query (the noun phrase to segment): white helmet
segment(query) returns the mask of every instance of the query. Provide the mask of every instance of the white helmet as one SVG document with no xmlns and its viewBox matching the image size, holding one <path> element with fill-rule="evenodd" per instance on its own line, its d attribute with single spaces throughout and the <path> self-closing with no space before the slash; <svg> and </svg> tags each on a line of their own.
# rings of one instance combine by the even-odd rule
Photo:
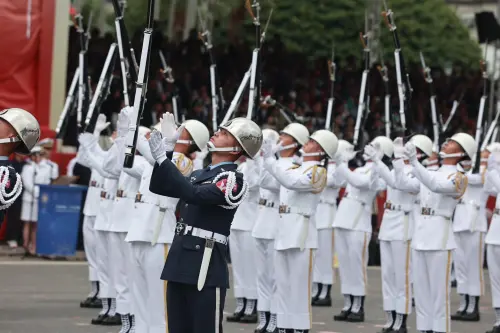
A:
<svg viewBox="0 0 500 333">
<path fill-rule="evenodd" d="M 491 153 L 493 153 L 500 152 L 500 143 L 496 142 L 492 142 L 494 143 L 489 144 L 486 148 L 487 151 Z"/>
<path fill-rule="evenodd" d="M 345 140 L 338 140 L 338 145 L 336 154 L 341 154 L 349 150 L 353 151 L 354 150 L 354 146 L 352 144 Z"/>
<path fill-rule="evenodd" d="M 275 130 L 269 129 L 263 129 L 262 132 L 263 137 L 263 141 L 269 141 L 275 143 L 277 143 L 279 140 L 279 134 Z"/>
<path fill-rule="evenodd" d="M 145 136 L 152 131 L 148 128 L 144 126 L 139 126 L 138 131 L 138 135 L 141 137 Z"/>
<path fill-rule="evenodd" d="M 320 145 L 324 152 L 328 157 L 332 159 L 337 151 L 339 144 L 338 139 L 336 135 L 330 131 L 322 129 L 315 132 L 310 136 L 310 139 L 314 140 Z M 302 156 L 311 156 L 311 153 L 306 153 Z"/>
<path fill-rule="evenodd" d="M 410 142 L 417 148 L 421 150 L 423 153 L 429 157 L 432 155 L 433 151 L 433 143 L 431 139 L 426 136 L 421 134 L 417 134 L 412 137 L 409 141 Z"/>
<path fill-rule="evenodd" d="M 36 145 L 40 138 L 40 126 L 36 118 L 32 114 L 25 110 L 18 108 L 11 108 L 0 111 L 0 119 L 10 124 L 17 134 L 17 137 L 13 138 L 1 138 L 0 143 L 22 142 L 23 143 L 16 148 L 15 152 L 23 154 L 30 154 L 31 149 Z"/>
<path fill-rule="evenodd" d="M 456 157 L 464 156 L 465 155 L 471 159 L 473 159 L 473 158 L 477 151 L 477 145 L 474 138 L 470 135 L 465 133 L 458 133 L 454 135 L 449 139 L 456 142 L 461 146 L 464 151 L 464 154 L 460 154 L 460 156 L 455 154 L 440 154 L 443 158 Z"/>
<path fill-rule="evenodd" d="M 303 145 L 308 141 L 309 137 L 309 132 L 307 128 L 303 125 L 299 123 L 292 123 L 288 125 L 280 132 L 289 135 L 295 139 L 298 143 L 299 145 Z"/>
<path fill-rule="evenodd" d="M 381 150 L 381 153 L 387 157 L 391 158 L 393 154 L 394 149 L 394 145 L 391 139 L 385 136 L 378 136 L 372 140 L 370 144 L 375 145 L 373 144 L 378 144 Z"/>
<path fill-rule="evenodd" d="M 177 140 L 177 143 L 186 144 L 195 144 L 198 148 L 199 151 L 206 147 L 210 137 L 209 130 L 204 124 L 197 120 L 187 120 L 180 126 L 185 128 L 190 135 L 193 141 L 187 140 Z"/>
<path fill-rule="evenodd" d="M 224 152 L 238 152 L 243 150 L 246 157 L 253 158 L 258 153 L 262 145 L 263 137 L 261 129 L 256 123 L 249 119 L 240 117 L 231 120 L 220 126 L 220 128 L 229 132 L 238 142 L 241 147 L 215 147 L 212 142 L 208 141 L 208 150 L 212 152 L 217 151 Z"/>
</svg>

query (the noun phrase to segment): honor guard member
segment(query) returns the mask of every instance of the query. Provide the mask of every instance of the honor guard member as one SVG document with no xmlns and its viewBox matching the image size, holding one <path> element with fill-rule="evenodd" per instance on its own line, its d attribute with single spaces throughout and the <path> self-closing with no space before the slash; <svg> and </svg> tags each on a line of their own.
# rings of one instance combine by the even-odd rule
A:
<svg viewBox="0 0 500 333">
<path fill-rule="evenodd" d="M 83 211 L 84 217 L 82 228 L 85 254 L 88 263 L 89 273 L 89 280 L 91 284 L 91 291 L 85 300 L 80 303 L 80 307 L 85 308 L 102 308 L 102 302 L 99 296 L 99 281 L 97 265 L 98 256 L 97 249 L 97 232 L 94 228 L 95 221 L 99 206 L 100 194 L 103 183 L 103 178 L 96 169 L 91 169 L 90 184 L 89 182 Z M 107 128 L 110 123 L 106 121 L 106 115 L 100 114 L 97 119 L 93 134 L 96 140 L 98 140 L 103 130 Z M 86 167 L 89 167 L 82 158 L 83 152 L 79 150 L 76 158 L 76 162 Z"/>
<path fill-rule="evenodd" d="M 34 116 L 25 110 L 17 108 L 11 108 L 0 111 L 0 186 L 6 191 L 0 191 L 0 226 L 4 219 L 6 210 L 17 200 L 22 191 L 22 180 L 20 175 L 10 166 L 9 157 L 11 154 L 16 153 L 27 155 L 37 143 L 40 137 L 40 127 L 38 122 Z"/>
<path fill-rule="evenodd" d="M 367 161 L 365 165 L 353 171 L 349 170 L 347 164 L 355 155 L 352 146 L 336 156 L 337 169 L 336 174 L 346 180 L 347 184 L 344 196 L 339 205 L 333 224 L 335 236 L 335 251 L 338 257 L 341 286 L 341 292 L 344 296 L 344 306 L 339 314 L 334 316 L 334 320 L 339 321 L 364 322 L 364 303 L 367 285 L 368 245 L 370 241 L 372 230 L 371 219 L 373 203 L 378 191 L 383 188 L 383 182 L 373 182 L 371 175 L 373 162 Z M 392 141 L 388 137 L 379 136 L 372 140 L 371 144 L 379 144 L 383 154 L 381 158 L 388 159 L 392 157 L 393 151 Z"/>
<path fill-rule="evenodd" d="M 312 301 L 312 306 L 331 306 L 331 287 L 335 278 L 333 270 L 333 255 L 334 251 L 333 246 L 333 231 L 332 226 L 335 216 L 337 208 L 337 201 L 340 188 L 345 187 L 345 180 L 335 175 L 336 165 L 335 161 L 330 160 L 328 164 L 327 183 L 325 188 L 321 195 L 319 204 L 315 214 L 316 226 L 318 230 L 318 247 L 315 254 L 313 274 Z M 336 154 L 338 154 L 348 148 L 350 145 L 346 140 L 340 140 Z"/>
<path fill-rule="evenodd" d="M 482 153 L 479 173 L 467 173 L 468 185 L 463 197 L 459 201 L 454 213 L 453 222 L 453 230 L 457 245 L 453 255 L 454 259 L 454 265 L 457 283 L 457 292 L 460 297 L 460 305 L 455 314 L 451 315 L 451 320 L 466 321 L 479 321 L 480 317 L 479 310 L 479 299 L 484 293 L 483 273 L 484 253 L 484 237 L 487 231 L 486 206 L 489 194 L 484 191 L 483 186 L 487 163 L 487 158 L 490 152 L 495 151 L 500 151 L 500 143 L 493 143 L 487 147 Z"/>
<path fill-rule="evenodd" d="M 99 208 L 94 226 L 98 236 L 97 248 L 98 258 L 98 270 L 100 286 L 100 290 L 99 294 L 103 304 L 103 308 L 97 317 L 90 322 L 95 325 L 107 325 L 112 326 L 121 325 L 121 319 L 120 315 L 116 313 L 116 297 L 115 278 L 113 269 L 112 238 L 110 230 L 114 199 L 118 186 L 118 181 L 121 170 L 119 165 L 123 163 L 125 146 L 124 140 L 128 131 L 129 121 L 128 116 L 132 109 L 131 107 L 125 107 L 120 112 L 117 123 L 117 132 L 116 137 L 110 149 L 105 152 L 101 150 L 94 135 L 88 133 L 84 133 L 79 136 L 80 148 L 83 152 L 82 157 L 87 165 L 96 170 L 103 176 L 103 187 L 100 194 Z"/>
<path fill-rule="evenodd" d="M 167 292 L 168 328 L 170 333 L 211 333 L 222 332 L 222 321 L 226 290 L 229 286 L 229 280 L 226 255 L 231 223 L 238 205 L 244 200 L 248 192 L 248 186 L 241 173 L 237 172 L 235 161 L 242 155 L 253 159 L 262 145 L 262 133 L 258 125 L 246 118 L 236 118 L 220 126 L 219 130 L 212 136 L 208 144 L 212 163 L 208 168 L 194 172 L 187 180 L 169 160 L 170 154 L 166 155 L 166 149 L 176 141 L 176 133 L 168 133 L 163 142 L 159 131 L 153 132 L 149 141 L 152 154 L 157 162 L 151 179 L 150 190 L 156 194 L 179 199 L 180 218 L 176 228 L 176 233 L 161 276 L 162 280 L 168 281 Z"/>
<path fill-rule="evenodd" d="M 275 275 L 277 299 L 279 306 L 277 316 L 277 325 L 280 332 L 286 330 L 293 329 L 295 333 L 308 332 L 312 327 L 312 315 L 310 306 L 311 298 L 311 285 L 313 262 L 313 249 L 317 249 L 318 237 L 314 216 L 320 198 L 320 194 L 326 185 L 327 179 L 327 172 L 325 167 L 320 164 L 322 160 L 333 158 L 337 150 L 338 144 L 338 139 L 332 132 L 325 130 L 319 130 L 312 134 L 309 140 L 300 151 L 303 158 L 302 165 L 285 168 L 272 156 L 275 150 L 269 142 L 263 148 L 264 168 L 281 183 L 280 194 L 280 204 L 279 211 L 281 216 L 275 241 Z"/>
<path fill-rule="evenodd" d="M 50 176 L 51 182 L 55 181 L 59 176 L 59 166 L 50 159 L 51 158 L 51 154 L 54 146 L 54 139 L 50 138 L 45 138 L 38 143 L 38 145 L 42 148 L 40 156 L 41 156 L 41 163 L 47 164 L 50 168 Z"/>
<path fill-rule="evenodd" d="M 364 152 L 368 159 L 374 161 L 374 170 L 372 177 L 381 177 L 387 185 L 387 197 L 382 221 L 379 233 L 383 303 L 383 308 L 386 315 L 386 323 L 380 332 L 388 332 L 407 333 L 407 318 L 412 309 L 412 293 L 410 280 L 411 268 L 411 240 L 414 222 L 414 214 L 418 213 L 415 209 L 415 195 L 400 190 L 396 187 L 395 170 L 389 170 L 388 166 L 381 160 L 382 154 L 378 145 L 366 145 Z M 395 138 L 394 143 L 394 157 L 393 164 L 401 163 L 398 168 L 407 176 L 413 169 L 404 153 L 402 138 Z M 433 145 L 431 139 L 423 135 L 415 135 L 410 140 L 418 148 L 418 159 L 423 160 L 432 155 L 432 149 Z"/>
<path fill-rule="evenodd" d="M 412 240 L 412 267 L 417 319 L 417 330 L 436 332 L 451 332 L 450 325 L 450 312 L 449 297 L 451 262 L 452 250 L 456 248 L 451 222 L 452 214 L 459 200 L 463 195 L 467 187 L 467 178 L 460 170 L 471 165 L 471 159 L 476 153 L 476 142 L 469 134 L 459 133 L 454 135 L 444 143 L 439 154 L 442 160 L 442 164 L 438 171 L 429 171 L 419 163 L 416 147 L 411 141 L 405 145 L 405 154 L 413 167 L 412 173 L 416 178 L 409 178 L 401 172 L 396 172 L 397 187 L 401 189 L 405 188 L 411 192 L 418 193 L 420 197 L 421 211 L 415 218 L 414 234 Z"/>
<path fill-rule="evenodd" d="M 256 263 L 258 296 L 257 307 L 259 314 L 259 324 L 255 332 L 277 332 L 277 319 L 278 305 L 276 288 L 274 259 L 275 255 L 275 238 L 280 220 L 279 209 L 280 184 L 277 179 L 262 166 L 260 173 L 260 186 L 261 198 L 259 202 L 259 213 L 252 234 L 256 240 L 257 252 L 257 259 Z M 293 166 L 295 157 L 301 147 L 308 141 L 309 133 L 304 124 L 292 123 L 285 127 L 280 134 L 270 129 L 262 130 L 266 145 L 272 144 L 279 157 L 277 161 L 279 167 L 285 170 Z M 239 304 L 240 308 L 235 309 L 237 314 L 245 305 Z"/>
<path fill-rule="evenodd" d="M 488 155 L 487 170 L 485 180 L 485 190 L 489 192 L 491 195 L 496 196 L 496 202 L 489 229 L 486 236 L 485 241 L 487 248 L 487 262 L 490 279 L 491 288 L 492 306 L 495 312 L 495 322 L 492 330 L 486 333 L 500 333 L 500 153 L 496 149 Z M 494 143 L 495 147 L 498 143 Z"/>
<path fill-rule="evenodd" d="M 245 159 L 238 166 L 237 171 L 243 174 L 248 185 L 248 194 L 245 200 L 241 202 L 231 225 L 231 232 L 229 238 L 229 247 L 231 258 L 233 281 L 233 288 L 234 296 L 239 304 L 243 300 L 245 304 L 244 309 L 226 318 L 230 322 L 257 323 L 257 311 L 256 307 L 257 299 L 257 272 L 255 265 L 256 255 L 256 244 L 252 234 L 252 230 L 256 221 L 255 214 L 258 210 L 259 192 L 260 154 L 256 154 L 255 160 Z"/>
</svg>

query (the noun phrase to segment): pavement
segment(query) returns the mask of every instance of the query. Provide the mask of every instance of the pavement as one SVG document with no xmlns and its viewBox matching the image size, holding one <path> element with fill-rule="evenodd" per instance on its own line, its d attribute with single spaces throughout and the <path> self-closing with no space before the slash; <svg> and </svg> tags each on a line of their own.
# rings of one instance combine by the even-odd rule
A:
<svg viewBox="0 0 500 333">
<path fill-rule="evenodd" d="M 28 259 L 21 260 L 19 256 L 0 256 L 0 333 L 116 333 L 120 330 L 116 327 L 90 326 L 90 320 L 99 312 L 95 309 L 80 309 L 79 303 L 89 291 L 86 262 L 73 260 L 69 261 L 58 261 L 38 259 Z M 368 267 L 369 292 L 366 301 L 366 320 L 363 324 L 333 322 L 332 314 L 339 311 L 342 306 L 342 298 L 339 292 L 339 284 L 335 285 L 332 294 L 334 298 L 333 308 L 313 308 L 313 328 L 310 333 L 374 333 L 379 331 L 384 322 L 381 293 L 380 272 L 379 267 Z M 494 319 L 494 314 L 491 308 L 491 294 L 486 271 L 486 296 L 481 299 L 481 321 L 477 323 L 466 323 L 452 322 L 452 333 L 482 333 L 490 329 Z M 224 322 L 224 333 L 252 333 L 256 325 L 251 324 L 241 324 Z M 226 316 L 234 309 L 235 301 L 229 290 L 225 312 Z M 453 291 L 452 298 L 452 312 L 458 307 L 458 296 Z M 410 332 L 415 333 L 415 316 L 411 315 L 409 320 Z"/>
</svg>

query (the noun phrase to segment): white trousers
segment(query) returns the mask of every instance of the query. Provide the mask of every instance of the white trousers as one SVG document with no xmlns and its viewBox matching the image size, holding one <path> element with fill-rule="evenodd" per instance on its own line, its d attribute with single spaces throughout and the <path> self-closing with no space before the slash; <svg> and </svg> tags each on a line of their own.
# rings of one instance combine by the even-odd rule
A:
<svg viewBox="0 0 500 333">
<path fill-rule="evenodd" d="M 464 231 L 454 233 L 455 239 L 457 243 L 457 247 L 454 252 L 453 256 L 457 286 L 457 294 L 466 294 L 472 296 L 480 296 L 484 294 L 484 278 L 483 273 L 484 251 L 484 233 L 476 231 L 477 232 Z"/>
<path fill-rule="evenodd" d="M 487 244 L 487 256 L 488 270 L 490 278 L 491 290 L 492 300 L 492 304 L 493 308 L 500 308 L 500 245 L 495 245 Z"/>
<path fill-rule="evenodd" d="M 132 242 L 131 245 L 132 258 L 133 262 L 132 267 L 132 304 L 136 322 L 136 333 L 165 333 L 167 330 L 166 292 L 167 282 L 160 279 L 169 248 L 169 244 L 157 244 L 153 246 L 148 242 Z"/>
<path fill-rule="evenodd" d="M 368 249 L 371 234 L 370 233 L 339 228 L 335 228 L 335 251 L 337 255 L 339 267 L 339 272 L 341 283 L 341 293 L 345 295 L 362 296 L 366 296 L 367 281 Z"/>
<path fill-rule="evenodd" d="M 313 260 L 313 249 L 306 249 L 302 251 L 299 249 L 288 249 L 286 250 L 278 250 L 275 254 L 275 275 L 276 287 L 277 317 L 277 326 L 281 328 L 301 330 L 310 330 L 312 326 L 311 295 Z"/>
<path fill-rule="evenodd" d="M 110 248 L 109 257 L 110 269 L 113 276 L 114 287 L 116 291 L 116 312 L 120 314 L 127 314 L 131 313 L 131 293 L 130 289 L 131 279 L 131 247 L 129 243 L 125 242 L 126 233 L 116 232 L 110 232 L 109 235 Z"/>
<path fill-rule="evenodd" d="M 413 281 L 416 309 L 416 328 L 420 331 L 451 332 L 450 325 L 450 300 L 451 276 L 452 250 L 425 251 L 412 250 L 413 266 L 412 271 L 414 275 Z"/>
<path fill-rule="evenodd" d="M 257 288 L 257 271 L 255 268 L 255 260 L 257 253 L 255 240 L 252 236 L 251 231 L 231 230 L 229 238 L 229 244 L 232 268 L 233 280 L 234 288 L 233 286 L 234 298 L 258 299 Z"/>
<path fill-rule="evenodd" d="M 97 231 L 94 230 L 94 225 L 96 216 L 90 216 L 84 215 L 83 227 L 82 229 L 85 253 L 88 264 L 89 272 L 89 281 L 98 281 L 97 258 L 97 253 L 96 249 L 97 243 Z"/>
<path fill-rule="evenodd" d="M 255 238 L 256 246 L 256 256 L 257 284 L 257 291 L 258 297 L 257 306 L 257 310 L 267 312 L 276 313 L 276 301 L 274 297 L 276 288 L 275 283 L 275 276 L 274 259 L 275 255 L 274 244 L 274 239 L 259 239 Z"/>
<path fill-rule="evenodd" d="M 384 311 L 395 311 L 401 314 L 410 314 L 412 309 L 412 297 L 411 282 L 410 278 L 411 274 L 410 268 L 411 248 L 410 241 L 381 241 L 380 242 L 381 270 L 383 302 L 383 307 Z"/>
<path fill-rule="evenodd" d="M 96 230 L 97 237 L 96 240 L 96 259 L 99 282 L 99 297 L 104 299 L 105 298 L 116 298 L 116 293 L 112 277 L 112 273 L 110 267 L 110 260 L 109 251 L 110 247 L 109 236 L 110 232 Z"/>
<path fill-rule="evenodd" d="M 318 247 L 315 251 L 314 265 L 313 276 L 313 282 L 318 283 L 330 285 L 334 283 L 334 279 L 333 268 L 334 265 L 333 260 L 333 254 L 334 250 L 333 245 L 333 229 L 318 229 Z"/>
</svg>

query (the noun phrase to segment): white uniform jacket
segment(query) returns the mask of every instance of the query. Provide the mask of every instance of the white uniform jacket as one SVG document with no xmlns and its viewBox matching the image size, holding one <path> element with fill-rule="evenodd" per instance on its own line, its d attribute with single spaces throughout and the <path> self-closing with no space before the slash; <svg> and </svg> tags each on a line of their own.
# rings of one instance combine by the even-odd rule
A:
<svg viewBox="0 0 500 333">
<path fill-rule="evenodd" d="M 404 174 L 402 168 L 396 168 L 396 177 L 397 187 L 402 190 L 414 193 L 419 193 L 420 203 L 420 213 L 415 216 L 415 220 L 414 233 L 412 239 L 412 248 L 419 250 L 448 250 L 455 249 L 456 245 L 452 229 L 452 215 L 458 201 L 465 191 L 467 186 L 467 176 L 457 171 L 456 165 L 443 165 L 436 171 L 429 171 L 418 162 L 414 162 L 412 172 L 415 178 L 411 178 Z"/>
<path fill-rule="evenodd" d="M 37 164 L 37 163 L 31 161 L 25 164 L 21 172 L 21 177 L 23 186 L 23 190 L 22 201 L 29 203 L 35 201 L 36 204 L 38 202 L 39 192 L 40 190 L 38 185 L 45 185 L 50 184 L 51 180 L 51 170 L 49 165 L 41 162 Z"/>
<path fill-rule="evenodd" d="M 281 216 L 275 240 L 275 249 L 282 250 L 296 248 L 306 248 L 313 249 L 317 248 L 318 240 L 318 235 L 314 219 L 315 212 L 320 199 L 321 192 L 326 185 L 327 179 L 327 172 L 325 168 L 321 167 L 317 161 L 311 161 L 303 162 L 301 166 L 286 167 L 289 163 L 281 163 L 281 160 L 276 161 L 273 157 L 269 157 L 264 160 L 264 166 L 269 173 L 277 179 L 281 183 L 280 194 L 280 204 L 279 211 Z"/>
<path fill-rule="evenodd" d="M 399 190 L 396 184 L 396 170 L 390 170 L 382 161 L 377 161 L 372 176 L 375 177 L 380 176 L 384 181 L 387 186 L 387 193 L 383 217 L 378 236 L 380 240 L 387 241 L 406 241 L 410 239 L 413 233 L 414 216 L 416 212 L 415 205 L 416 195 L 411 193 Z M 396 164 L 395 168 L 400 167 L 405 175 L 408 176 L 412 170 L 412 166 L 408 164 L 400 165 L 401 160 L 395 160 L 393 164 Z"/>
<path fill-rule="evenodd" d="M 343 198 L 340 203 L 333 223 L 333 227 L 351 230 L 367 232 L 372 233 L 371 219 L 373 202 L 378 192 L 384 188 L 383 182 L 377 177 L 372 177 L 371 174 L 373 166 L 373 162 L 367 162 L 364 166 L 351 171 L 348 168 L 347 163 L 342 163 L 337 166 L 336 173 L 337 177 L 341 177 L 346 180 L 347 186 Z"/>
<path fill-rule="evenodd" d="M 325 188 L 321 194 L 319 203 L 316 211 L 315 218 L 316 225 L 317 229 L 327 229 L 331 228 L 336 214 L 337 208 L 337 201 L 340 189 L 345 186 L 346 182 L 342 177 L 336 176 L 336 162 L 330 161 L 328 165 L 327 174 L 327 183 Z"/>
<path fill-rule="evenodd" d="M 485 191 L 491 195 L 496 196 L 495 209 L 494 209 L 490 225 L 485 239 L 485 243 L 491 245 L 495 245 L 500 246 L 500 172 L 497 170 L 488 168 L 486 172 L 485 181 Z"/>
<path fill-rule="evenodd" d="M 59 165 L 54 162 L 48 159 L 44 158 L 43 157 L 40 163 L 42 164 L 46 164 L 50 169 L 50 177 L 51 181 L 52 181 L 56 180 L 59 176 Z"/>
<path fill-rule="evenodd" d="M 252 231 L 256 220 L 256 214 L 258 210 L 260 196 L 259 189 L 259 176 L 260 170 L 259 166 L 261 158 L 259 157 L 255 160 L 247 159 L 238 166 L 237 170 L 243 174 L 248 184 L 248 194 L 246 198 L 239 206 L 235 214 L 231 226 L 231 230 Z"/>
<path fill-rule="evenodd" d="M 483 232 L 487 232 L 486 204 L 489 195 L 483 190 L 483 172 L 487 169 L 481 165 L 481 172 L 478 174 L 473 174 L 471 173 L 467 175 L 468 181 L 468 186 L 463 196 L 459 201 L 454 213 L 453 224 L 453 232 L 469 231 L 472 232 L 478 231 Z"/>
<path fill-rule="evenodd" d="M 260 195 L 258 213 L 258 217 L 256 221 L 252 232 L 252 236 L 259 239 L 274 239 L 277 231 L 278 224 L 280 217 L 279 213 L 280 197 L 280 193 L 281 185 L 275 177 L 261 165 L 259 184 L 260 186 Z M 279 163 L 281 168 L 288 169 L 293 165 L 293 158 L 280 158 L 277 163 Z"/>
</svg>

